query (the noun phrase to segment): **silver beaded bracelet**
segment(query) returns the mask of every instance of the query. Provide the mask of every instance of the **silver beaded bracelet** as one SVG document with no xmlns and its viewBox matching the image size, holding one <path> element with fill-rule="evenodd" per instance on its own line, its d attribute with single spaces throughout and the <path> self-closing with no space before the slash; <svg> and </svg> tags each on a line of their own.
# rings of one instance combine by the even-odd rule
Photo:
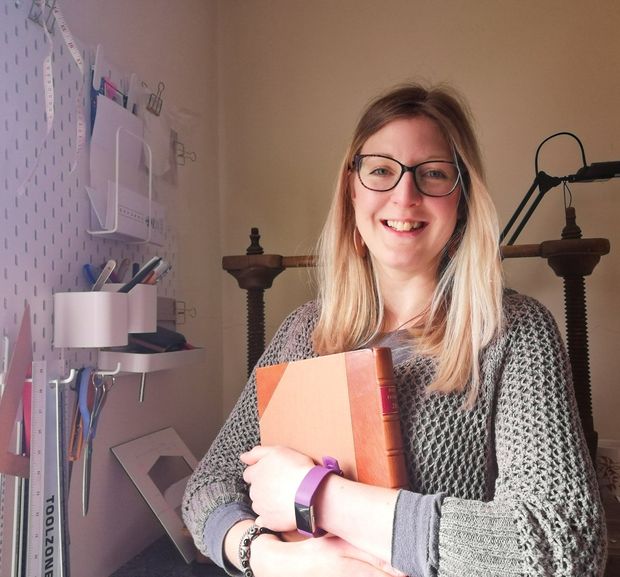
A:
<svg viewBox="0 0 620 577">
<path fill-rule="evenodd" d="M 266 533 L 271 534 L 276 534 L 276 532 L 264 527 L 253 524 L 244 532 L 239 545 L 239 559 L 244 577 L 255 577 L 250 566 L 251 549 L 251 545 L 254 539 L 261 535 Z"/>
</svg>

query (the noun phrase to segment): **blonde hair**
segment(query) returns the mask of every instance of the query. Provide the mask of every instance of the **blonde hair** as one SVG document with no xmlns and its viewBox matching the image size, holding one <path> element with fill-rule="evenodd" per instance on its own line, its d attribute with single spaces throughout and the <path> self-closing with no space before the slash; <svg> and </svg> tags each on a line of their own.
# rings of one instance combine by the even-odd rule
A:
<svg viewBox="0 0 620 577">
<path fill-rule="evenodd" d="M 427 390 L 445 393 L 468 390 L 466 406 L 474 406 L 480 382 L 479 365 L 480 353 L 501 328 L 503 283 L 498 239 L 499 235 L 496 211 L 486 187 L 480 151 L 472 128 L 468 109 L 457 94 L 445 86 L 425 88 L 416 83 L 397 87 L 370 103 L 361 117 L 341 166 L 334 196 L 317 248 L 320 316 L 313 335 L 314 348 L 320 355 L 356 349 L 368 343 L 381 332 L 384 320 L 384 308 L 372 259 L 359 257 L 354 247 L 355 216 L 349 183 L 353 160 L 367 139 L 391 121 L 402 118 L 425 116 L 436 122 L 455 151 L 462 175 L 462 191 L 454 234 L 445 247 L 438 273 L 437 285 L 428 312 L 417 326 L 422 329 L 415 342 L 416 351 L 435 357 L 438 372 Z"/>
</svg>

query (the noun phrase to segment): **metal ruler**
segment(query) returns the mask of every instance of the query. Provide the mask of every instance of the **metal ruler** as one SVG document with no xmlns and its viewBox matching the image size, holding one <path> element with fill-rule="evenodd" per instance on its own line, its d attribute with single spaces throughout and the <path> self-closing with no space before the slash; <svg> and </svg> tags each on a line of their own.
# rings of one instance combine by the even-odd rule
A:
<svg viewBox="0 0 620 577">
<path fill-rule="evenodd" d="M 63 489 L 58 480 L 58 471 L 59 458 L 57 440 L 59 417 L 57 413 L 57 399 L 58 381 L 54 390 L 48 381 L 46 361 L 34 361 L 32 367 L 31 449 L 30 458 L 28 537 L 27 544 L 26 577 L 59 577 L 64 575 L 64 565 L 63 529 L 59 522 L 64 505 Z"/>
<path fill-rule="evenodd" d="M 47 417 L 46 413 L 47 399 L 46 391 L 47 387 L 47 372 L 45 363 L 37 361 L 32 363 L 31 439 L 30 460 L 29 494 L 28 505 L 29 511 L 27 533 L 27 552 L 26 571 L 27 577 L 42 577 L 43 559 L 43 553 L 45 545 L 45 476 L 46 452 L 45 434 Z"/>
</svg>

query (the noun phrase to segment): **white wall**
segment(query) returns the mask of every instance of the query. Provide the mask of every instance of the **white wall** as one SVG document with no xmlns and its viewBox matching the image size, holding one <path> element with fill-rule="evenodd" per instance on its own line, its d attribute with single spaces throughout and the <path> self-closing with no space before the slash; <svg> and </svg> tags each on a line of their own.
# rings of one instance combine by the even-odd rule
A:
<svg viewBox="0 0 620 577">
<path fill-rule="evenodd" d="M 108 449 L 113 446 L 167 426 L 173 426 L 197 457 L 203 453 L 219 425 L 221 356 L 220 255 L 220 234 L 217 155 L 217 5 L 210 0 L 185 0 L 178 2 L 135 0 L 130 1 L 58 0 L 69 26 L 81 46 L 90 48 L 102 43 L 107 59 L 123 72 L 135 72 L 152 87 L 164 81 L 164 107 L 188 110 L 195 115 L 191 128 L 183 134 L 187 151 L 196 151 L 197 161 L 178 168 L 179 180 L 169 204 L 169 224 L 176 232 L 177 257 L 173 263 L 176 283 L 175 297 L 196 310 L 196 318 L 188 316 L 187 323 L 178 327 L 190 341 L 206 348 L 206 362 L 177 370 L 148 375 L 145 403 L 138 404 L 138 375 L 119 379 L 109 394 L 98 429 L 94 449 L 90 511 L 86 517 L 81 516 L 81 462 L 74 466 L 70 499 L 71 574 L 83 577 L 106 577 L 164 532 L 155 517 Z M 53 37 L 56 43 L 63 42 L 57 32 Z"/>
</svg>

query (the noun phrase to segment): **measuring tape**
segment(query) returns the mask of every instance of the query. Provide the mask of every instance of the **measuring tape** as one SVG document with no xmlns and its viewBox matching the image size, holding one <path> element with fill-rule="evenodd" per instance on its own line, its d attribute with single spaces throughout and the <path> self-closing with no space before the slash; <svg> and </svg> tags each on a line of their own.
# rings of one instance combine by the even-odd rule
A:
<svg viewBox="0 0 620 577">
<path fill-rule="evenodd" d="M 30 457 L 29 500 L 28 505 L 29 511 L 27 535 L 26 577 L 58 577 L 64 574 L 63 529 L 58 522 L 61 517 L 60 512 L 64 506 L 62 491 L 57 485 L 58 463 L 56 436 L 58 417 L 56 413 L 57 407 L 55 400 L 56 391 L 51 388 L 47 375 L 47 367 L 45 361 L 34 361 L 32 367 L 31 451 Z"/>
<path fill-rule="evenodd" d="M 42 26 L 48 48 L 47 54 L 43 61 L 43 80 L 46 124 L 46 132 L 40 147 L 36 149 L 34 162 L 29 172 L 17 189 L 17 196 L 22 196 L 25 192 L 26 188 L 37 170 L 41 158 L 54 123 L 55 105 L 53 70 L 52 66 L 54 46 L 50 32 L 47 27 L 44 12 L 46 5 L 46 0 L 33 0 L 38 7 L 41 15 L 39 24 Z M 86 139 L 86 126 L 83 101 L 84 93 L 84 85 L 86 81 L 85 68 L 82 56 L 64 18 L 59 6 L 55 3 L 51 10 L 58 24 L 65 43 L 80 73 L 81 79 L 80 86 L 76 100 L 76 145 L 74 157 L 70 170 L 71 174 L 76 170 L 81 150 L 84 148 Z"/>
</svg>

